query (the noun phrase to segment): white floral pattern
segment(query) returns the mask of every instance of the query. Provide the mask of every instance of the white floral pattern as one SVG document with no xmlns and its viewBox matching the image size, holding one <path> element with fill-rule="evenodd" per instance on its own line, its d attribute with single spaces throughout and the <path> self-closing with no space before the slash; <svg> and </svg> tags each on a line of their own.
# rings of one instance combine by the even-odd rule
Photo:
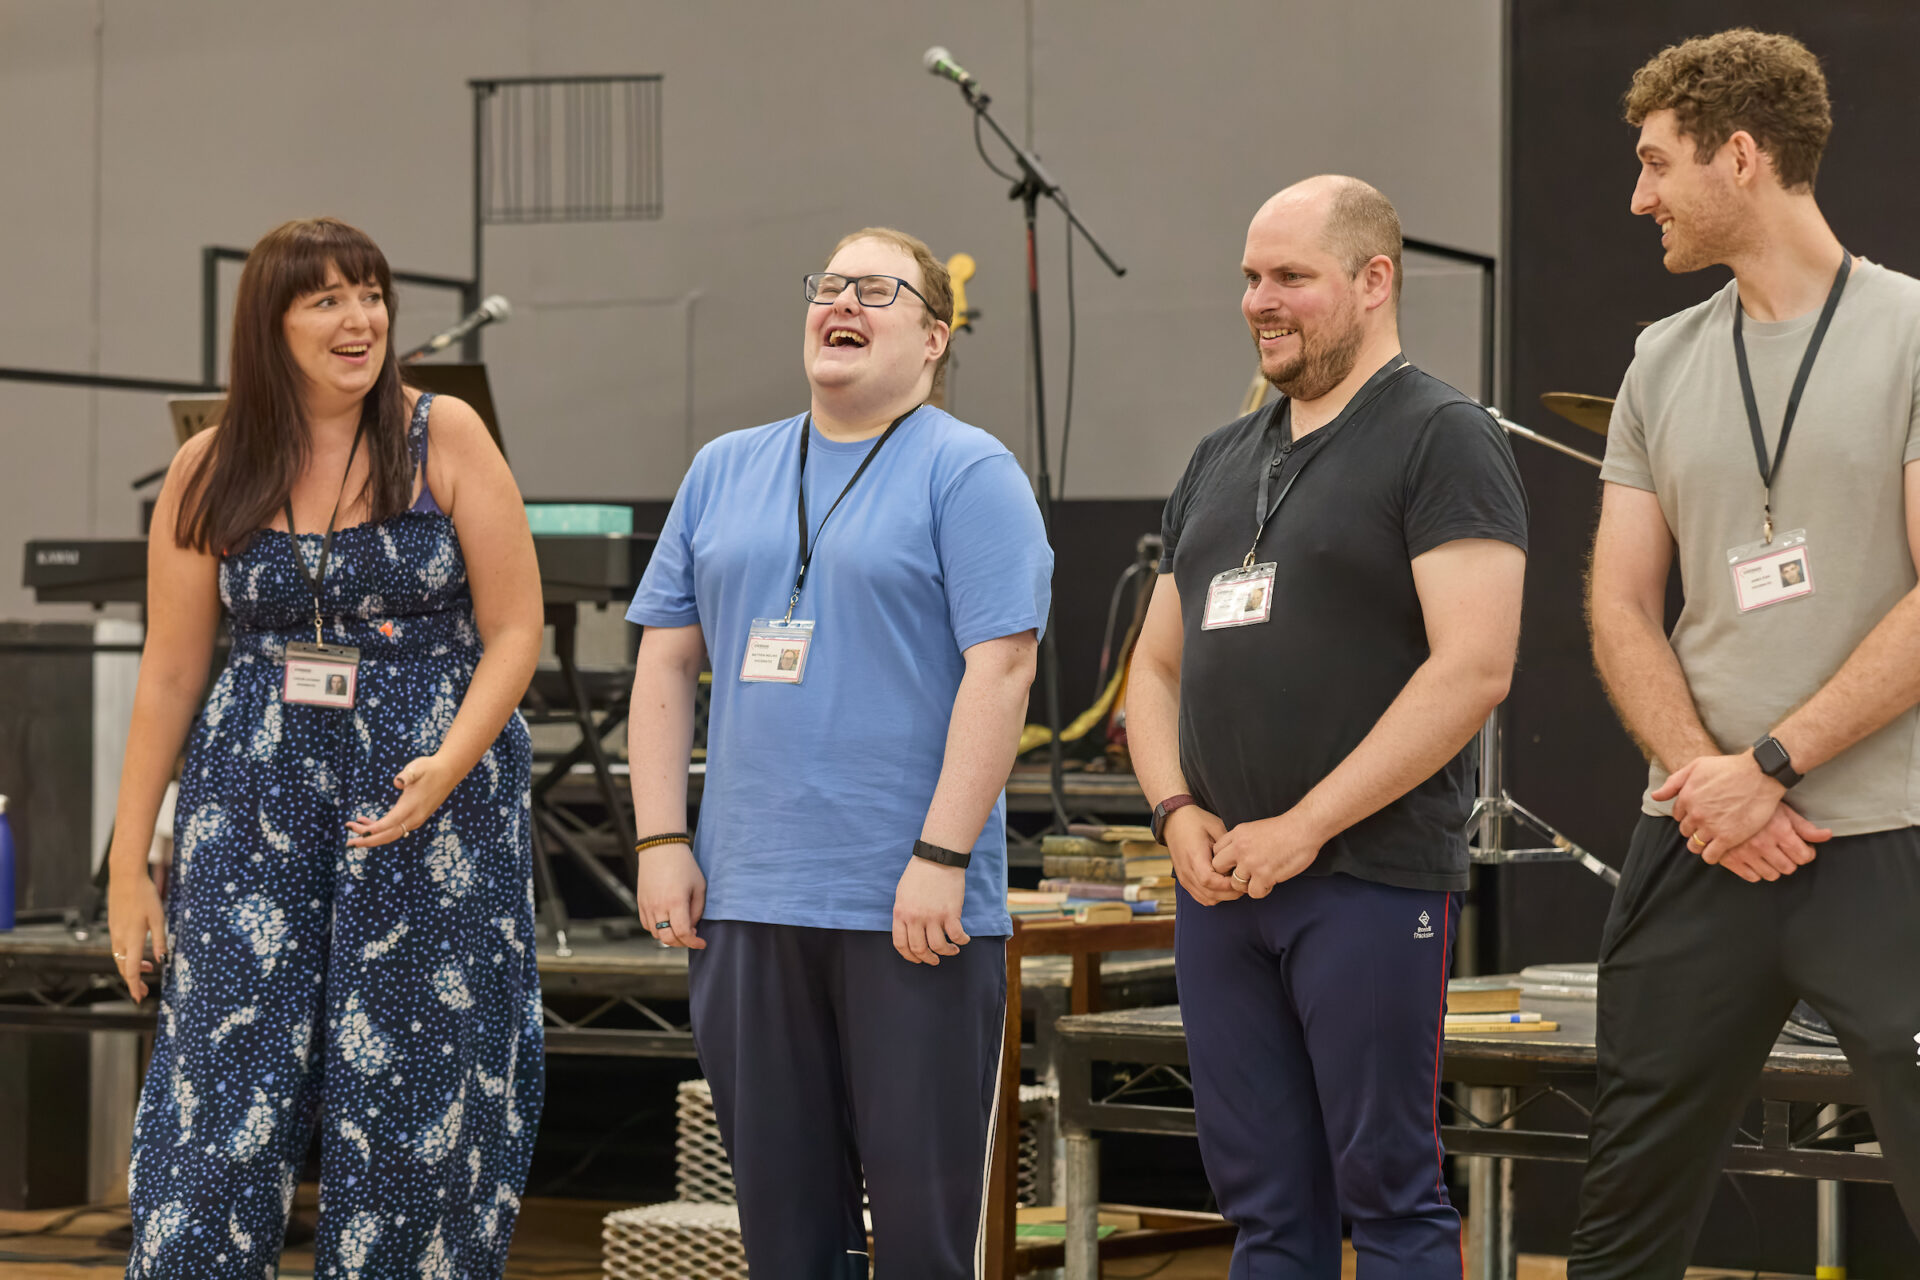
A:
<svg viewBox="0 0 1920 1280">
<path fill-rule="evenodd" d="M 141 1275 L 158 1274 L 155 1265 L 166 1246 L 188 1221 L 187 1207 L 182 1201 L 173 1200 L 153 1210 L 145 1220 L 137 1257 Z"/>
<path fill-rule="evenodd" d="M 421 1136 L 417 1149 L 422 1159 L 430 1163 L 437 1163 L 444 1160 L 458 1142 L 464 1118 L 467 1087 L 463 1084 L 438 1123 Z"/>
<path fill-rule="evenodd" d="M 371 1160 L 371 1148 L 367 1135 L 360 1125 L 351 1119 L 343 1118 L 338 1125 L 338 1132 L 342 1139 L 352 1144 L 359 1153 L 363 1164 L 369 1164 Z"/>
<path fill-rule="evenodd" d="M 472 865 L 465 852 L 459 833 L 448 816 L 442 816 L 437 823 L 431 849 L 427 859 L 427 869 L 432 882 L 444 890 L 439 905 L 450 906 L 453 900 L 466 896 L 474 884 Z"/>
<path fill-rule="evenodd" d="M 437 1223 L 420 1262 L 418 1273 L 422 1280 L 453 1280 L 452 1260 L 446 1246 L 443 1225 Z"/>
<path fill-rule="evenodd" d="M 267 974 L 272 973 L 287 942 L 287 924 L 283 909 L 261 894 L 253 894 L 241 900 L 234 909 L 234 927 L 244 938 Z"/>
<path fill-rule="evenodd" d="M 421 754 L 431 754 L 439 749 L 456 716 L 459 704 L 452 678 L 446 675 L 439 682 L 425 712 L 417 723 L 415 733 L 415 749 Z"/>
<path fill-rule="evenodd" d="M 347 1000 L 343 1014 L 335 1021 L 336 1039 L 342 1060 L 364 1075 L 374 1075 L 385 1068 L 391 1051 L 389 1039 L 375 1029 L 370 1019 L 360 1006 L 360 995 L 356 992 Z"/>
<path fill-rule="evenodd" d="M 211 1043 L 219 1045 L 238 1027 L 252 1024 L 257 1019 L 257 1006 L 250 1004 L 233 1011 L 222 1020 L 209 1037 Z"/>
<path fill-rule="evenodd" d="M 263 1090 L 256 1088 L 253 1092 L 253 1100 L 240 1127 L 234 1134 L 230 1143 L 230 1150 L 235 1158 L 243 1161 L 250 1160 L 264 1148 L 272 1138 L 276 1122 L 276 1111 L 274 1103 Z"/>
<path fill-rule="evenodd" d="M 250 753 L 253 761 L 262 762 L 270 760 L 278 749 L 282 738 L 282 703 L 276 698 L 266 704 L 260 721 L 252 738 Z"/>
<path fill-rule="evenodd" d="M 348 1280 L 360 1280 L 363 1271 L 381 1234 L 381 1216 L 373 1212 L 363 1211 L 354 1214 L 341 1233 L 338 1249 L 339 1259 Z"/>
<path fill-rule="evenodd" d="M 362 952 L 362 958 L 367 961 L 373 961 L 387 957 L 407 934 L 409 927 L 405 920 L 401 920 L 380 940 L 366 944 Z"/>
<path fill-rule="evenodd" d="M 176 865 L 178 873 L 184 876 L 201 844 L 215 839 L 219 836 L 225 821 L 224 811 L 218 803 L 209 802 L 195 809 L 176 841 Z"/>
<path fill-rule="evenodd" d="M 450 963 L 437 970 L 434 976 L 434 987 L 436 996 L 442 1004 L 456 1010 L 468 1010 L 475 1005 L 460 965 Z"/>
</svg>

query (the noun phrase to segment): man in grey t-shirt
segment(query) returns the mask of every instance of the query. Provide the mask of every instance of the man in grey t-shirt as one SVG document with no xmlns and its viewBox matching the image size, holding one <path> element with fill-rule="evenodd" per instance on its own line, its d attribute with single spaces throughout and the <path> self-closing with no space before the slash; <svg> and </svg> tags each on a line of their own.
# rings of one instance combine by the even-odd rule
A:
<svg viewBox="0 0 1920 1280">
<path fill-rule="evenodd" d="M 1908 1219 L 1920 1227 L 1920 688 L 1920 282 L 1847 254 L 1816 206 L 1812 185 L 1831 120 L 1819 62 L 1794 39 L 1741 30 L 1688 41 L 1662 52 L 1637 73 L 1626 102 L 1642 165 L 1631 208 L 1657 222 L 1670 272 L 1729 265 L 1735 280 L 1705 302 L 1651 326 L 1641 337 L 1611 420 L 1590 598 L 1596 662 L 1623 721 L 1651 758 L 1650 785 L 1602 942 L 1599 999 L 1599 1088 L 1569 1276 L 1574 1280 L 1681 1276 L 1735 1122 L 1794 1001 L 1804 998 L 1830 1021 L 1860 1082 Z M 1686 602 L 1670 638 L 1662 632 L 1665 584 L 1677 554 Z"/>
</svg>

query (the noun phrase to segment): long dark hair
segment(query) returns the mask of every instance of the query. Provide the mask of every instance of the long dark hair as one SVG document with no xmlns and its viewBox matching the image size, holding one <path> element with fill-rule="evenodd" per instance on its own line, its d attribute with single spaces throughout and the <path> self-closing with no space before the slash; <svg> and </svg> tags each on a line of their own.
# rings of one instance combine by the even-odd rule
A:
<svg viewBox="0 0 1920 1280">
<path fill-rule="evenodd" d="M 185 482 L 174 537 L 180 547 L 223 554 L 240 551 L 280 510 L 312 455 L 301 390 L 304 377 L 287 347 L 283 318 L 297 298 L 322 288 L 330 266 L 352 285 L 378 284 L 389 316 L 388 343 L 379 375 L 362 404 L 361 419 L 371 471 L 359 496 L 367 498 L 370 521 L 384 520 L 411 506 L 414 466 L 408 439 L 408 412 L 392 336 L 396 307 L 389 263 L 366 233 L 332 217 L 287 222 L 266 234 L 251 250 L 239 280 L 233 323 L 230 384 L 226 404 L 211 445 Z"/>
</svg>

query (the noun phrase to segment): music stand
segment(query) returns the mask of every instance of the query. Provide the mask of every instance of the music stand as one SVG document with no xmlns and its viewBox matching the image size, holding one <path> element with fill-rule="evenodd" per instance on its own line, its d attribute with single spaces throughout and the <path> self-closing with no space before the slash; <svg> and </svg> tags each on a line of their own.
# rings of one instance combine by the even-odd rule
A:
<svg viewBox="0 0 1920 1280">
<path fill-rule="evenodd" d="M 217 423 L 226 405 L 226 396 L 169 396 L 167 403 L 178 445 L 185 445 L 191 437 Z"/>
<path fill-rule="evenodd" d="M 400 366 L 403 382 L 420 390 L 453 396 L 467 403 L 478 413 L 504 458 L 506 454 L 485 364 L 453 362 L 440 364 L 404 363 Z"/>
</svg>

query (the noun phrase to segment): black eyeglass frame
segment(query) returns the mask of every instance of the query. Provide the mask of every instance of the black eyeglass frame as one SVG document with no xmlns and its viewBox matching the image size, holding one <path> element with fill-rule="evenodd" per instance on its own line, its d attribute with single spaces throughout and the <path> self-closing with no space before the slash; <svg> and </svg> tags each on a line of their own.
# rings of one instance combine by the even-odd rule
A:
<svg viewBox="0 0 1920 1280">
<path fill-rule="evenodd" d="M 807 301 L 813 305 L 832 305 L 838 301 L 838 295 L 830 299 L 822 300 L 817 296 L 818 282 L 832 275 L 847 281 L 847 286 L 854 289 L 857 303 L 863 307 L 876 309 L 893 305 L 897 300 L 900 289 L 905 289 L 919 299 L 931 315 L 931 305 L 920 291 L 902 278 L 880 273 L 872 273 L 856 277 L 847 277 L 831 272 L 814 272 L 803 277 L 803 291 Z M 881 279 L 893 282 L 896 287 L 892 296 L 885 303 L 870 303 L 860 297 L 859 284 L 866 279 Z"/>
</svg>

